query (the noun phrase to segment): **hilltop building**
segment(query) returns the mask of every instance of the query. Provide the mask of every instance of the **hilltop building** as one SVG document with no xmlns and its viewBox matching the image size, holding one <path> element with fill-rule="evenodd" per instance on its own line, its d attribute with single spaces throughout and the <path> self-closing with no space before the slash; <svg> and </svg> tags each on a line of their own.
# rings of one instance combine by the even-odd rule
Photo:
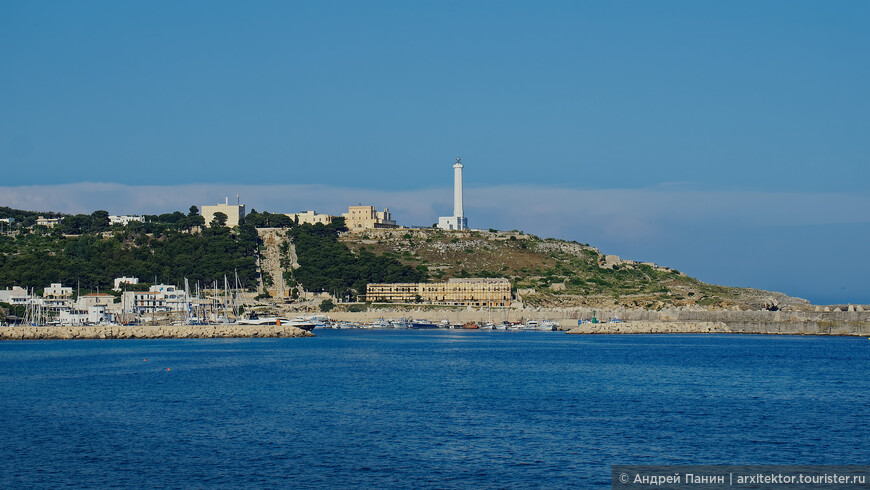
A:
<svg viewBox="0 0 870 490">
<path fill-rule="evenodd" d="M 227 216 L 226 226 L 231 228 L 237 226 L 242 223 L 246 214 L 245 211 L 245 206 L 240 204 L 234 205 L 229 205 L 227 197 L 224 204 L 208 205 L 203 205 L 201 208 L 201 214 L 203 217 L 206 225 L 209 226 L 213 220 L 216 213 L 220 212 Z"/>
<path fill-rule="evenodd" d="M 385 208 L 383 212 L 376 211 L 374 206 L 349 206 L 348 213 L 341 214 L 345 219 L 345 225 L 351 231 L 357 231 L 367 229 L 396 228 L 397 224 L 391 217 L 389 210 Z"/>
<path fill-rule="evenodd" d="M 45 226 L 51 228 L 55 226 L 61 222 L 61 218 L 46 218 L 42 216 L 37 217 L 36 225 Z"/>
<path fill-rule="evenodd" d="M 446 230 L 468 230 L 467 219 L 464 214 L 463 205 L 463 197 L 462 174 L 463 166 L 458 156 L 454 165 L 454 212 L 453 216 L 443 217 L 439 217 L 438 228 Z"/>
<path fill-rule="evenodd" d="M 319 214 L 312 210 L 301 213 L 289 213 L 285 215 L 299 223 L 297 224 L 314 224 L 321 223 L 325 225 L 329 224 L 333 221 L 333 216 L 326 214 Z"/>
<path fill-rule="evenodd" d="M 144 223 L 144 217 L 140 216 L 132 215 L 124 215 L 120 216 L 110 215 L 109 218 L 110 226 L 119 225 L 125 226 L 132 222 L 140 222 Z"/>
<path fill-rule="evenodd" d="M 511 285 L 508 278 L 453 278 L 444 283 L 412 283 L 368 284 L 366 297 L 366 301 L 397 302 L 404 303 L 421 302 L 445 305 L 487 307 L 503 307 L 510 306 L 511 300 Z"/>
</svg>

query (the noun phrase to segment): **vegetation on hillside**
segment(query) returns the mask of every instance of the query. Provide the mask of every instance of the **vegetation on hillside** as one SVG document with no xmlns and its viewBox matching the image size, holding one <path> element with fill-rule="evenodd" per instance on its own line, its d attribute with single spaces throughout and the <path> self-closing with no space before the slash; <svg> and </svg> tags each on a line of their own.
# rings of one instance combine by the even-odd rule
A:
<svg viewBox="0 0 870 490">
<path fill-rule="evenodd" d="M 727 307 L 758 301 L 757 295 L 769 296 L 771 293 L 706 284 L 672 269 L 627 261 L 616 264 L 607 264 L 604 255 L 593 247 L 583 244 L 552 239 L 544 239 L 518 232 L 447 232 L 440 230 L 378 230 L 344 235 L 341 240 L 354 250 L 379 254 L 394 258 L 409 266 L 428 270 L 432 281 L 442 281 L 456 277 L 507 277 L 526 305 L 549 306 L 566 306 L 589 305 L 642 307 L 655 309 L 670 305 L 689 305 Z"/>
<path fill-rule="evenodd" d="M 179 212 L 143 216 L 145 222 L 133 222 L 125 226 L 110 226 L 107 211 L 73 215 L 25 212 L 0 207 L 0 214 L 17 219 L 0 238 L 0 289 L 16 285 L 42 288 L 53 282 L 80 285 L 83 291 L 108 290 L 117 276 L 136 276 L 146 283 L 155 281 L 181 285 L 185 278 L 208 285 L 237 271 L 243 286 L 253 290 L 257 284 L 256 262 L 261 244 L 255 227 L 286 228 L 286 237 L 295 243 L 297 270 L 290 267 L 289 244 L 282 245 L 281 266 L 288 284 L 300 284 L 309 292 L 324 291 L 345 299 L 364 293 L 368 282 L 389 283 L 441 281 L 456 277 L 507 277 L 526 305 L 555 306 L 597 305 L 660 308 L 670 305 L 691 305 L 726 308 L 768 301 L 772 292 L 708 285 L 671 269 L 627 261 L 609 262 L 596 248 L 574 242 L 540 238 L 520 232 L 446 232 L 442 230 L 374 230 L 347 234 L 341 217 L 329 225 L 300 225 L 285 215 L 252 210 L 242 225 L 230 231 L 223 214 L 207 225 L 193 205 L 187 214 Z M 54 229 L 32 225 L 38 215 L 64 218 Z M 268 287 L 275 279 L 264 271 L 263 281 Z"/>
<path fill-rule="evenodd" d="M 298 223 L 286 215 L 278 213 L 270 213 L 266 211 L 260 213 L 253 209 L 246 215 L 244 220 L 246 225 L 257 228 L 281 228 L 293 226 Z"/>
<path fill-rule="evenodd" d="M 79 286 L 83 292 L 111 289 L 115 277 L 137 276 L 143 284 L 129 288 L 142 289 L 155 282 L 183 285 L 185 279 L 208 286 L 217 280 L 221 285 L 225 275 L 231 278 L 237 272 L 243 286 L 254 290 L 258 281 L 256 263 L 260 245 L 256 227 L 283 228 L 288 230 L 286 236 L 295 242 L 300 269 L 293 270 L 286 261 L 282 265 L 291 284 L 300 283 L 307 291 L 326 291 L 342 298 L 364 293 L 368 282 L 418 282 L 427 279 L 426 271 L 404 265 L 393 257 L 377 255 L 367 251 L 354 253 L 336 238 L 346 229 L 342 218 L 329 225 L 299 225 L 286 215 L 252 210 L 242 225 L 232 230 L 225 226 L 226 216 L 218 213 L 212 223 L 206 224 L 194 205 L 187 214 L 178 211 L 156 215 L 145 215 L 142 222 L 135 221 L 125 225 L 110 226 L 108 212 L 99 210 L 89 214 L 67 215 L 36 213 L 6 209 L 6 216 L 15 217 L 17 222 L 10 233 L 0 236 L 0 288 L 19 286 L 43 288 L 54 282 Z M 27 220 L 35 223 L 36 215 L 63 217 L 55 227 L 26 226 Z M 265 272 L 262 278 L 268 287 L 273 279 Z"/>
<path fill-rule="evenodd" d="M 55 229 L 37 227 L 32 231 L 24 229 L 13 235 L 0 236 L 0 287 L 7 288 L 16 285 L 40 288 L 57 281 L 68 285 L 79 284 L 84 291 L 106 290 L 112 287 L 114 277 L 135 276 L 146 282 L 156 281 L 182 285 L 185 278 L 205 284 L 218 280 L 222 283 L 224 275 L 232 277 L 236 270 L 243 284 L 249 287 L 256 287 L 256 257 L 258 241 L 254 228 L 242 227 L 234 233 L 227 227 L 202 228 L 200 232 L 191 232 L 192 227 L 201 225 L 201 216 L 181 213 L 156 216 L 143 223 L 136 222 L 108 229 L 108 214 L 98 211 L 90 215 L 67 216 Z M 64 234 L 77 230 L 79 234 Z"/>
<path fill-rule="evenodd" d="M 352 297 L 358 294 L 364 294 L 367 283 L 396 282 L 420 282 L 426 280 L 426 273 L 404 264 L 392 257 L 377 255 L 365 250 L 354 253 L 343 243 L 337 240 L 339 233 L 346 230 L 343 219 L 339 218 L 329 225 L 317 224 L 305 224 L 293 227 L 288 231 L 287 236 L 293 240 L 300 267 L 294 270 L 288 268 L 286 275 L 288 282 L 299 282 L 306 291 L 326 291 L 337 297 Z"/>
<path fill-rule="evenodd" d="M 51 212 L 38 212 L 21 210 L 3 206 L 0 206 L 0 219 L 7 218 L 14 218 L 16 226 L 28 227 L 34 224 L 40 216 L 47 218 L 59 218 L 63 216 L 61 213 Z"/>
</svg>

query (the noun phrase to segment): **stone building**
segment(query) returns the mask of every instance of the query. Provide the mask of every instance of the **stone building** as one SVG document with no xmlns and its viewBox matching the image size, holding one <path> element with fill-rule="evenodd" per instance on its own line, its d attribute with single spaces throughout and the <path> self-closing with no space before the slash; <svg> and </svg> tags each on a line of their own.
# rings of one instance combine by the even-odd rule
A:
<svg viewBox="0 0 870 490">
<path fill-rule="evenodd" d="M 228 198 L 226 198 L 225 204 L 207 205 L 203 205 L 201 208 L 201 214 L 203 217 L 206 225 L 209 226 L 213 220 L 216 213 L 220 212 L 227 216 L 226 226 L 231 228 L 237 226 L 243 221 L 246 214 L 245 211 L 245 206 L 240 204 L 234 205 L 228 205 Z"/>
<path fill-rule="evenodd" d="M 375 210 L 374 206 L 349 206 L 348 213 L 341 214 L 345 219 L 345 225 L 351 231 L 358 231 L 367 229 L 386 228 L 397 228 L 396 222 L 391 219 L 390 211 L 386 208 L 382 213 Z"/>
<path fill-rule="evenodd" d="M 511 306 L 511 284 L 507 278 L 453 278 L 444 283 L 412 283 L 368 284 L 367 289 L 366 300 L 377 302 L 395 302 L 406 303 L 421 302 L 433 304 L 486 307 L 490 306 L 499 307 Z"/>
<path fill-rule="evenodd" d="M 299 223 L 297 224 L 314 224 L 321 223 L 325 225 L 332 224 L 333 216 L 326 214 L 319 214 L 314 211 L 308 211 L 301 213 L 289 213 L 285 215 Z"/>
</svg>

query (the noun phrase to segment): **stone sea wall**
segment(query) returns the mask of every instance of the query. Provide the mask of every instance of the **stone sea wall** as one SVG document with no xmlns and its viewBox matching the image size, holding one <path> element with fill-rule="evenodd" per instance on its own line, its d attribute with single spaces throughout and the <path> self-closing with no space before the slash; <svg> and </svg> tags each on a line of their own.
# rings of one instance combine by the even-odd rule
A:
<svg viewBox="0 0 870 490">
<path fill-rule="evenodd" d="M 583 328 L 592 329 L 581 333 L 727 333 L 870 336 L 870 311 L 742 311 L 678 308 L 655 310 L 620 308 L 616 309 L 566 308 L 538 309 L 518 309 L 514 308 L 486 310 L 468 308 L 458 309 L 435 309 L 413 308 L 408 310 L 386 309 L 357 313 L 337 312 L 329 313 L 332 319 L 342 321 L 371 322 L 379 318 L 394 319 L 403 317 L 422 318 L 437 322 L 445 319 L 451 322 L 462 323 L 469 321 L 520 322 L 531 320 L 550 320 L 558 322 L 562 330 L 570 330 L 578 327 L 578 320 L 595 317 L 605 322 L 613 318 L 621 318 L 626 323 L 614 323 L 584 324 Z"/>
<path fill-rule="evenodd" d="M 265 325 L 160 325 L 154 326 L 108 325 L 106 326 L 18 326 L 0 327 L 0 340 L 81 339 L 153 339 L 176 338 L 245 338 L 268 337 L 311 337 L 313 333 L 291 326 Z"/>
<path fill-rule="evenodd" d="M 728 324 L 720 322 L 698 322 L 676 321 L 671 322 L 651 321 L 629 321 L 631 322 L 594 324 L 586 323 L 567 330 L 571 334 L 634 334 L 657 333 L 731 333 L 754 334 L 810 335 L 866 336 L 870 336 L 870 324 L 821 324 L 809 322 L 796 323 L 784 322 L 756 323 L 740 323 Z"/>
</svg>

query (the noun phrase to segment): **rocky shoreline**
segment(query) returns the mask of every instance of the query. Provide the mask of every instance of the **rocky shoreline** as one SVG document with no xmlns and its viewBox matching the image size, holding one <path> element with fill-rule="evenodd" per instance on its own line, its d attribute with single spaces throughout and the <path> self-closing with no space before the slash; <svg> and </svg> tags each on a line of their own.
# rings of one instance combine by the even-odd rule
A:
<svg viewBox="0 0 870 490">
<path fill-rule="evenodd" d="M 255 338 L 278 337 L 314 337 L 313 333 L 291 326 L 269 325 L 231 325 L 165 325 L 147 326 L 135 325 L 77 326 L 18 326 L 0 327 L 0 340 L 48 340 L 71 339 L 170 339 L 193 338 Z"/>
</svg>

